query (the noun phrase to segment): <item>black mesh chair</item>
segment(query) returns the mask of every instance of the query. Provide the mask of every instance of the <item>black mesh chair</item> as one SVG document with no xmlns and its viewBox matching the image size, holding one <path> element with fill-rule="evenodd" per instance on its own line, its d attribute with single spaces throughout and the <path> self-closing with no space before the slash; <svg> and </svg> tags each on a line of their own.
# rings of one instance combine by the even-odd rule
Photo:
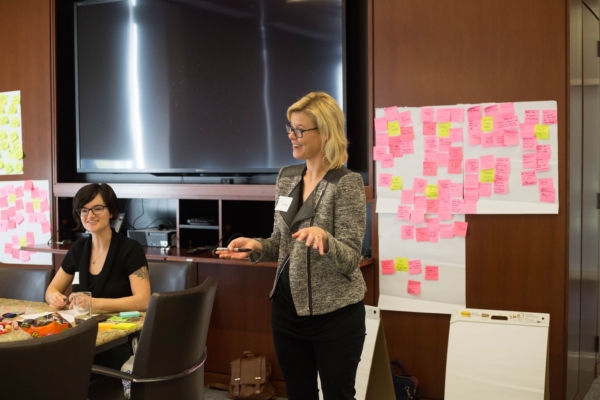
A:
<svg viewBox="0 0 600 400">
<path fill-rule="evenodd" d="M 3 397 L 23 399 L 86 399 L 93 359 L 96 347 L 96 340 L 98 328 L 97 321 L 90 320 L 57 334 L 36 339 L 7 342 L 0 343 L 0 391 Z"/>
<path fill-rule="evenodd" d="M 88 394 L 88 399 L 105 399 L 124 398 L 120 379 L 131 380 L 131 399 L 203 399 L 204 395 L 204 364 L 206 357 L 206 341 L 218 279 L 209 276 L 201 285 L 186 290 L 171 292 L 153 293 L 150 300 L 135 356 L 132 373 L 130 374 L 104 367 L 93 365 L 92 372 L 114 379 L 101 379 L 91 384 Z"/>
<path fill-rule="evenodd" d="M 197 285 L 197 273 L 196 264 L 191 262 L 165 261 L 148 261 L 149 275 L 151 285 L 151 293 L 158 292 L 168 292 L 187 289 Z"/>
<path fill-rule="evenodd" d="M 43 302 L 45 301 L 45 292 L 54 275 L 54 268 L 33 269 L 16 267 L 0 267 L 0 298 L 5 298 Z"/>
</svg>

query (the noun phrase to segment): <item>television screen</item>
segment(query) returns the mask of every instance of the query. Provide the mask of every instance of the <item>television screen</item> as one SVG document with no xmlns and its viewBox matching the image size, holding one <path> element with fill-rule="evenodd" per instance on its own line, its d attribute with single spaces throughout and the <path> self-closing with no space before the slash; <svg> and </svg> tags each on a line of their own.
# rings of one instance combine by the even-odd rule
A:
<svg viewBox="0 0 600 400">
<path fill-rule="evenodd" d="M 310 91 L 327 91 L 344 107 L 343 1 L 241 0 L 95 0 L 75 3 L 75 43 L 77 172 L 249 174 L 276 172 L 283 166 L 296 163 L 285 128 L 287 107 Z"/>
</svg>

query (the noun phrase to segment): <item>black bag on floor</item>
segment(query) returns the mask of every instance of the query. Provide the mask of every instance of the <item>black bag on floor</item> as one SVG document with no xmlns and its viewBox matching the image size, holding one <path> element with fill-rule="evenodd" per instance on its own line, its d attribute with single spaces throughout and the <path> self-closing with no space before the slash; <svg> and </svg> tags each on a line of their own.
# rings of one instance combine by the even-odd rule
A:
<svg viewBox="0 0 600 400">
<path fill-rule="evenodd" d="M 390 364 L 396 400 L 418 400 L 420 397 L 420 392 L 418 388 L 418 380 L 416 377 L 405 374 L 404 368 L 402 364 L 399 360 L 393 360 Z M 399 374 L 396 367 L 400 370 Z"/>
</svg>

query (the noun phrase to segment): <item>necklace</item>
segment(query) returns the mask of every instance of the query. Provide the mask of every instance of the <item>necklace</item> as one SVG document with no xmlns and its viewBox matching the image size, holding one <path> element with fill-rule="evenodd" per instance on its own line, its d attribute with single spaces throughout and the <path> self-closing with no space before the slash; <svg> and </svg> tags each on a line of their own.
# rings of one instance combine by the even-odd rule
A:
<svg viewBox="0 0 600 400">
<path fill-rule="evenodd" d="M 102 256 L 106 250 L 106 248 L 97 258 L 92 260 L 92 264 L 95 265 L 95 263 L 101 256 L 102 258 Z"/>
</svg>

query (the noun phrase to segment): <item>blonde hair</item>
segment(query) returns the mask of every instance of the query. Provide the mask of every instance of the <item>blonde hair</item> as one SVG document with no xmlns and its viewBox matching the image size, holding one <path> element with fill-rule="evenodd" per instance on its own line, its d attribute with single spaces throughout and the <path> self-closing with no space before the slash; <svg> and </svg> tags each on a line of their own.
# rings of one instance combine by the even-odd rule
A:
<svg viewBox="0 0 600 400">
<path fill-rule="evenodd" d="M 348 157 L 347 148 L 348 142 L 344 132 L 345 117 L 341 109 L 335 99 L 325 92 L 311 92 L 290 106 L 287 111 L 287 117 L 290 122 L 292 113 L 303 112 L 310 116 L 317 126 L 320 134 L 322 143 L 321 147 L 324 153 L 323 164 L 328 170 L 340 168 L 347 161 Z"/>
</svg>

